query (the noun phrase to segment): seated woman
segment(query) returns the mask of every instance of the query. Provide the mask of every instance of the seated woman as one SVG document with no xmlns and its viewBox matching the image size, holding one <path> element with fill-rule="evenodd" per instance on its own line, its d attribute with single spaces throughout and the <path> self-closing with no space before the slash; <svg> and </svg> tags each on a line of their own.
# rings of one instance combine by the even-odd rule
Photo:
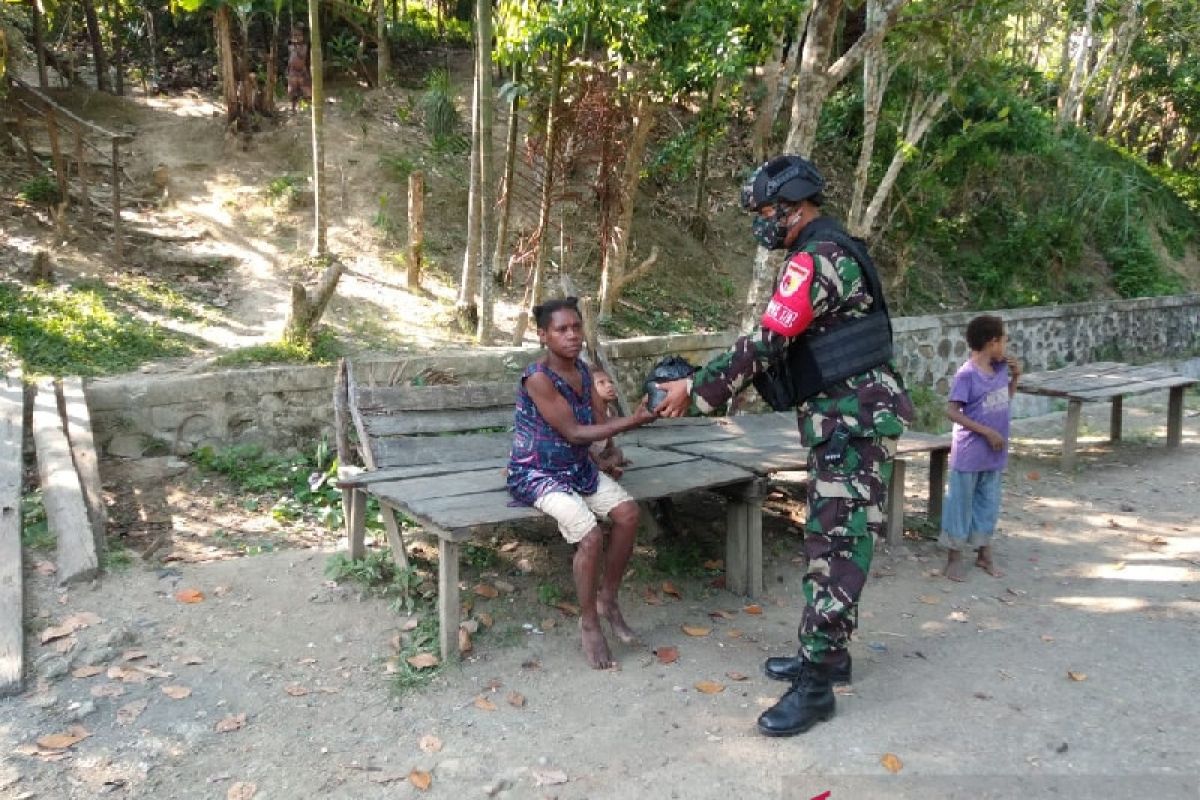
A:
<svg viewBox="0 0 1200 800">
<path fill-rule="evenodd" d="M 591 666 L 601 670 L 615 665 L 598 619 L 603 615 L 621 642 L 633 643 L 637 639 L 624 620 L 617 601 L 618 586 L 628 562 L 636 535 L 639 516 L 637 502 L 613 479 L 599 470 L 589 453 L 591 443 L 606 441 L 618 434 L 655 420 L 643 402 L 631 417 L 608 419 L 602 402 L 593 390 L 591 372 L 580 358 L 584 337 L 576 298 L 554 299 L 533 309 L 539 340 L 546 348 L 546 355 L 526 368 L 518 388 L 514 436 L 509 460 L 507 486 L 515 501 L 535 507 L 555 519 L 564 538 L 576 546 L 572 570 L 581 612 L 580 626 L 584 655 Z M 601 583 L 598 572 L 604 547 L 604 530 L 597 520 L 606 518 L 612 524 Z"/>
</svg>

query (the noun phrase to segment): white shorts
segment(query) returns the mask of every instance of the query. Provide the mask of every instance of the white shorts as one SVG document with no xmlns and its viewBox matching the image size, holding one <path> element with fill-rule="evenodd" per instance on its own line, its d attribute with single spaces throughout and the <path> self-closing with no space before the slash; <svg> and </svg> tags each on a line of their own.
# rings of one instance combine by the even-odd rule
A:
<svg viewBox="0 0 1200 800">
<path fill-rule="evenodd" d="M 598 523 L 598 519 L 606 518 L 613 509 L 622 503 L 634 499 L 617 481 L 600 472 L 596 492 L 590 495 L 582 495 L 572 492 L 550 492 L 535 500 L 534 507 L 555 519 L 564 538 L 571 543 L 579 543 Z"/>
</svg>

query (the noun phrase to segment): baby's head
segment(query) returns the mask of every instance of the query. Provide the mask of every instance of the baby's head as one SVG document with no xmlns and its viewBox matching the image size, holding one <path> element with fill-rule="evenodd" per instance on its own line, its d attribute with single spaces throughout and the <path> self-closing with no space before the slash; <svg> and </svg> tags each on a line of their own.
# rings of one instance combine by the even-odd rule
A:
<svg viewBox="0 0 1200 800">
<path fill-rule="evenodd" d="M 607 373 L 600 369 L 593 369 L 593 380 L 596 392 L 598 397 L 606 402 L 615 402 L 617 398 L 616 386 L 613 380 Z"/>
</svg>

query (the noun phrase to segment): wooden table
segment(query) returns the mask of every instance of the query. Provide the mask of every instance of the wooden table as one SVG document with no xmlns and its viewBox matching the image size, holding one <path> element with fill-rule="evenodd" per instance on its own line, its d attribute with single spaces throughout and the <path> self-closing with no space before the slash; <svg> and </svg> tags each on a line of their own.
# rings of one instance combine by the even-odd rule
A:
<svg viewBox="0 0 1200 800">
<path fill-rule="evenodd" d="M 807 469 L 807 449 L 800 444 L 795 413 L 778 412 L 721 418 L 693 418 L 660 421 L 625 435 L 621 441 L 633 441 L 642 448 L 667 450 L 694 455 L 749 471 L 764 477 L 783 471 L 803 471 Z M 930 454 L 928 501 L 928 519 L 935 523 L 940 520 L 947 463 L 951 441 L 949 436 L 910 432 L 900 438 L 888 489 L 887 512 L 887 539 L 890 544 L 900 541 L 903 531 L 904 486 L 907 457 L 924 451 Z"/>
<path fill-rule="evenodd" d="M 1065 470 L 1074 469 L 1081 411 L 1083 402 L 1111 401 L 1110 439 L 1115 442 L 1121 440 L 1123 397 L 1164 389 L 1169 389 L 1167 436 L 1167 447 L 1177 447 L 1181 444 L 1184 390 L 1199 381 L 1161 366 L 1133 366 L 1116 362 L 1100 362 L 1023 375 L 1018 384 L 1018 391 L 1028 394 L 1068 399 L 1068 407 L 1062 449 L 1062 465 Z"/>
</svg>

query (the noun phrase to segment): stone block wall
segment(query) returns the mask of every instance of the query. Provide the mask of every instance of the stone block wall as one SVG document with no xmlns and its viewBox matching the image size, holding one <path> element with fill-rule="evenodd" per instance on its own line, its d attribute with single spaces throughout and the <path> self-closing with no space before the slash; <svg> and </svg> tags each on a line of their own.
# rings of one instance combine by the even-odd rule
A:
<svg viewBox="0 0 1200 800">
<path fill-rule="evenodd" d="M 88 381 L 86 389 L 98 446 L 111 456 L 135 457 L 152 453 L 187 454 L 206 444 L 258 443 L 275 450 L 310 447 L 332 431 L 333 366 L 278 366 L 194 374 L 118 376 Z M 1030 371 L 1100 360 L 1179 360 L 1200 354 L 1200 295 L 1179 296 L 996 311 L 1006 322 L 1013 351 Z M 923 386 L 943 396 L 956 369 L 966 357 L 965 326 L 974 313 L 948 314 L 894 319 L 898 362 L 910 387 Z M 513 379 L 540 351 L 528 348 L 491 348 L 407 357 L 356 361 L 356 377 L 360 382 L 382 384 L 407 383 L 430 367 L 449 372 L 465 382 Z M 679 354 L 698 364 L 726 349 L 735 337 L 730 333 L 635 338 L 608 342 L 607 347 L 625 397 L 641 397 L 641 382 L 652 365 L 666 354 Z M 1050 409 L 1049 400 L 1018 395 L 1022 403 L 1013 413 L 1035 413 Z"/>
</svg>

